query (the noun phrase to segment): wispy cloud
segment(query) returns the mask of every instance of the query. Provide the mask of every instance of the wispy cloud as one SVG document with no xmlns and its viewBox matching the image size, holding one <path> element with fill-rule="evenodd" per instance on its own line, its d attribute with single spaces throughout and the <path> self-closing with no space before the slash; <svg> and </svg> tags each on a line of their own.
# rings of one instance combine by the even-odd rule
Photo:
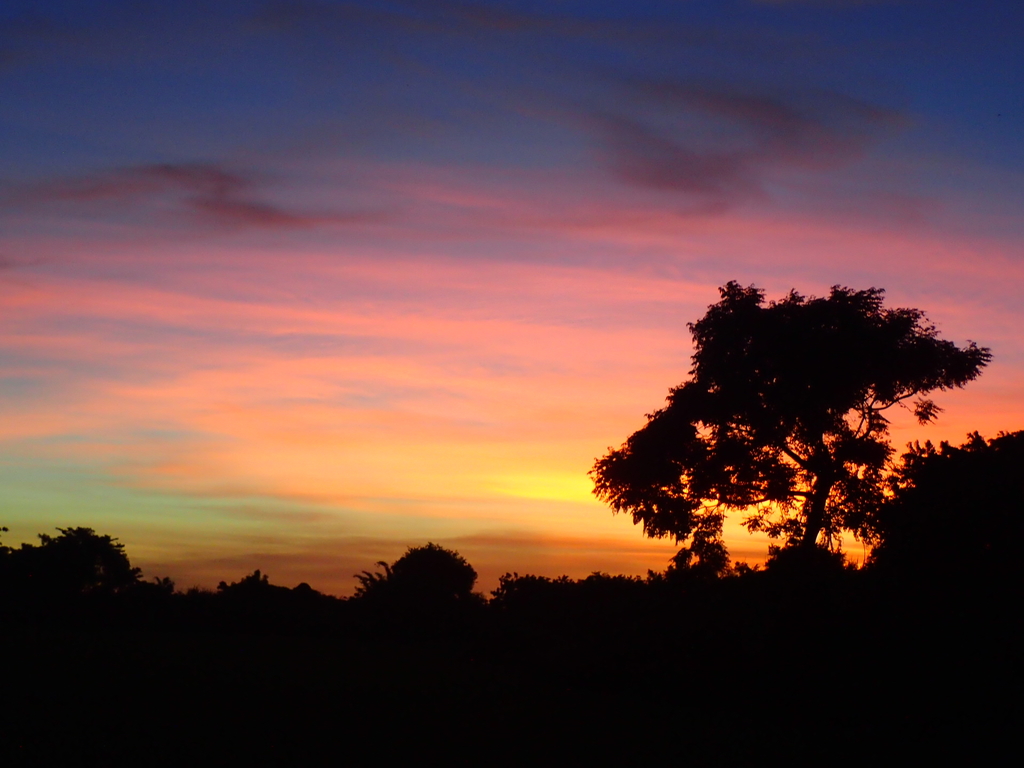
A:
<svg viewBox="0 0 1024 768">
<path fill-rule="evenodd" d="M 166 213 L 189 216 L 195 222 L 230 228 L 306 228 L 322 225 L 364 224 L 382 221 L 389 215 L 379 210 L 336 212 L 313 212 L 293 209 L 260 198 L 268 184 L 256 174 L 237 171 L 215 163 L 162 163 L 133 166 L 68 178 L 58 178 L 27 185 L 9 186 L 0 196 L 0 200 L 9 208 L 34 208 L 54 204 L 64 204 L 120 214 L 127 209 L 157 205 Z"/>
<path fill-rule="evenodd" d="M 590 116 L 592 129 L 602 146 L 607 164 L 620 179 L 639 186 L 688 194 L 712 210 L 766 195 L 766 185 L 773 171 L 794 169 L 816 171 L 835 169 L 859 157 L 872 142 L 898 128 L 905 121 L 898 112 L 826 90 L 778 93 L 771 89 L 663 81 L 630 82 L 622 95 L 627 107 L 614 111 L 597 111 Z"/>
</svg>

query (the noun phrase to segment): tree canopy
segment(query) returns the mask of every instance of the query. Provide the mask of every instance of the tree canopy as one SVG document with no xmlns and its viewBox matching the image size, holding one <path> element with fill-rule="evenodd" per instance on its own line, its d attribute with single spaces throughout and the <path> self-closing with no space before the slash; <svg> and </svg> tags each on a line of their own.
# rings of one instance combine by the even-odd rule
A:
<svg viewBox="0 0 1024 768">
<path fill-rule="evenodd" d="M 472 598 L 472 591 L 477 579 L 477 573 L 470 563 L 457 552 L 431 542 L 421 547 L 410 547 L 402 557 L 390 565 L 382 560 L 376 564 L 383 569 L 383 573 L 365 571 L 355 576 L 359 583 L 354 597 L 377 599 L 388 598 L 425 603 L 440 603 L 460 600 L 464 601 Z"/>
<path fill-rule="evenodd" d="M 0 555 L 3 559 L 3 576 L 15 589 L 25 589 L 48 596 L 114 592 L 136 585 L 139 579 L 140 569 L 132 567 L 122 544 L 110 536 L 97 534 L 90 527 L 57 528 L 59 536 L 39 534 L 40 545 L 23 544 L 17 549 L 0 546 Z"/>
<path fill-rule="evenodd" d="M 917 574 L 920 578 L 965 577 L 977 576 L 1019 579 L 1024 570 L 1017 550 L 1024 531 L 1024 431 L 1016 431 L 987 440 L 975 431 L 962 446 L 955 447 L 944 441 L 937 447 L 930 443 L 911 445 L 891 479 L 894 493 L 872 516 L 871 525 L 877 543 L 872 552 L 872 563 L 885 569 Z"/>
<path fill-rule="evenodd" d="M 884 290 L 874 288 L 858 291 L 836 285 L 825 298 L 805 297 L 793 291 L 780 300 L 766 302 L 764 291 L 730 282 L 720 289 L 721 300 L 690 328 L 695 348 L 689 380 L 670 390 L 666 406 L 648 415 L 647 424 L 597 462 L 592 471 L 596 495 L 618 512 L 629 513 L 650 537 L 672 536 L 701 561 L 714 564 L 728 561 L 721 535 L 725 513 L 744 509 L 748 530 L 765 532 L 794 546 L 839 548 L 841 532 L 868 533 L 866 514 L 882 502 L 891 450 L 887 412 L 895 406 L 908 407 L 922 424 L 934 419 L 941 410 L 927 394 L 962 387 L 976 378 L 991 358 L 990 351 L 970 341 L 964 348 L 940 338 L 935 327 L 919 309 L 884 307 Z"/>
</svg>

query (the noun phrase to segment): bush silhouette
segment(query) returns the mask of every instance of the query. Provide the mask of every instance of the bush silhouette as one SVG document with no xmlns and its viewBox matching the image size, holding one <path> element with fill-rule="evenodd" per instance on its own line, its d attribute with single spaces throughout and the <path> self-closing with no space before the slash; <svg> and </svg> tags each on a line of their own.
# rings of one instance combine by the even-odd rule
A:
<svg viewBox="0 0 1024 768">
<path fill-rule="evenodd" d="M 363 572 L 355 576 L 360 582 L 355 594 L 355 599 L 374 600 L 392 600 L 407 602 L 432 604 L 471 601 L 475 597 L 472 591 L 477 579 L 477 574 L 474 568 L 457 552 L 433 543 L 418 547 L 410 547 L 403 556 L 390 565 L 381 560 L 377 564 L 384 572 Z"/>
<path fill-rule="evenodd" d="M 122 544 L 108 535 L 98 535 L 92 528 L 78 527 L 74 528 L 58 528 L 59 536 L 39 534 L 39 545 L 23 544 L 18 548 L 4 548 L 4 575 L 10 589 L 16 593 L 29 594 L 48 598 L 89 594 L 119 593 L 138 584 L 141 570 L 132 567 Z"/>
<path fill-rule="evenodd" d="M 975 432 L 959 448 L 944 442 L 939 445 L 912 445 L 893 481 L 894 497 L 871 518 L 877 544 L 871 556 L 871 566 L 882 570 L 915 571 L 922 577 L 956 576 L 1021 577 L 1022 570 L 1017 544 L 1024 535 L 1024 430 L 986 440 Z"/>
</svg>

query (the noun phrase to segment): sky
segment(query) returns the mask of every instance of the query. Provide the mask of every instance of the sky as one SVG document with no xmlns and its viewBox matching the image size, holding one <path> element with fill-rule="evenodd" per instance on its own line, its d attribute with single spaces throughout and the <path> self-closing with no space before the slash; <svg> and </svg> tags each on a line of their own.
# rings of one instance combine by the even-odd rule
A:
<svg viewBox="0 0 1024 768">
<path fill-rule="evenodd" d="M 485 591 L 506 571 L 554 576 L 663 570 L 676 546 L 653 539 L 594 499 L 588 472 L 597 458 L 623 442 L 688 374 L 692 349 L 688 330 L 732 279 L 778 298 L 790 290 L 821 296 L 833 285 L 885 288 L 888 305 L 922 308 L 946 339 L 991 347 L 995 359 L 976 383 L 935 398 L 945 410 L 935 424 L 921 428 L 908 413 L 893 416 L 893 445 L 1024 429 L 1024 6 L 1006 2 L 803 0 L 256 2 L 5 2 L 0 8 L 0 521 L 9 545 L 58 527 L 87 526 L 119 538 L 144 574 L 207 587 L 261 568 L 277 583 L 351 594 L 355 573 L 430 540 L 458 550 L 477 568 Z M 733 559 L 759 562 L 767 544 L 736 525 L 727 530 Z"/>
</svg>

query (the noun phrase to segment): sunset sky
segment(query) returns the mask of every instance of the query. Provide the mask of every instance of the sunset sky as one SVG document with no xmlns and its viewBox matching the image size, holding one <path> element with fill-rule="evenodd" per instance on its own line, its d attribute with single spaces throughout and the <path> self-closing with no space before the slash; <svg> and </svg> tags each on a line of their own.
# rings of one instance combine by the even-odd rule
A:
<svg viewBox="0 0 1024 768">
<path fill-rule="evenodd" d="M 792 289 L 821 296 L 832 285 L 885 288 L 889 305 L 922 308 L 947 339 L 990 346 L 995 360 L 969 388 L 935 397 L 946 412 L 924 429 L 907 412 L 893 416 L 894 445 L 1024 428 L 1024 4 L 1002 1 L 721 0 L 490 2 L 51 2 L 4 0 L 0 14 L 0 514 L 9 545 L 57 527 L 85 525 L 118 537 L 145 573 L 209 587 L 261 567 L 276 582 L 350 594 L 355 572 L 430 540 L 458 550 L 477 567 L 485 590 L 505 571 L 559 575 L 663 569 L 675 547 L 653 540 L 593 498 L 587 473 L 596 458 L 623 442 L 688 374 L 692 344 L 685 323 L 698 319 L 728 280 L 763 287 L 773 299 Z M 760 560 L 766 543 L 737 527 L 728 534 L 734 559 Z"/>
</svg>

